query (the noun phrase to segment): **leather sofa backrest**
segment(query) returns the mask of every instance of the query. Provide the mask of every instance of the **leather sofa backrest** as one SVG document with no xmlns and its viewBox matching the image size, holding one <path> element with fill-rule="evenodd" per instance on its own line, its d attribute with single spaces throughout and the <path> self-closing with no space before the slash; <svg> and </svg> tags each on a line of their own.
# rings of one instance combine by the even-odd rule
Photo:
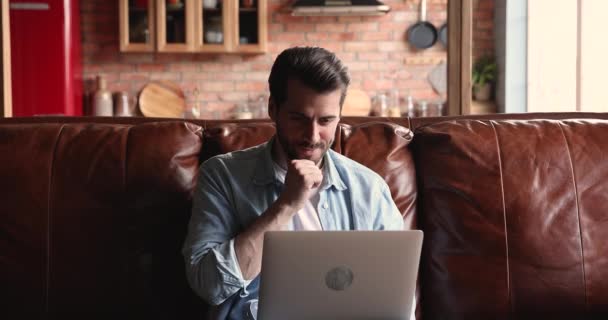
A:
<svg viewBox="0 0 608 320">
<path fill-rule="evenodd" d="M 55 318 L 69 318 L 77 315 L 81 318 L 169 318 L 202 315 L 204 306 L 187 285 L 180 251 L 190 214 L 190 198 L 194 185 L 201 145 L 200 127 L 182 122 L 165 122 L 136 125 L 102 124 L 5 124 L 0 127 L 0 204 L 0 292 L 3 307 L 1 313 L 17 318 L 41 318 L 43 314 Z"/>
<path fill-rule="evenodd" d="M 537 115 L 495 116 L 495 120 L 485 118 L 399 119 L 398 123 L 416 128 L 413 145 L 411 132 L 391 123 L 368 123 L 372 118 L 356 118 L 340 125 L 333 148 L 375 170 L 386 179 L 408 227 L 416 227 L 416 216 L 426 236 L 420 270 L 424 318 L 534 318 L 550 315 L 557 319 L 590 318 L 608 314 L 608 244 L 607 164 L 608 152 L 608 121 L 590 119 L 568 120 L 533 120 Z M 190 198 L 199 162 L 217 154 L 256 145 L 271 137 L 275 129 L 269 121 L 228 122 L 224 121 L 197 121 L 206 129 L 182 121 L 100 118 L 89 119 L 81 118 L 0 118 L 0 284 L 1 316 L 18 314 L 20 318 L 107 318 L 112 316 L 135 318 L 202 318 L 206 306 L 188 287 L 180 251 L 190 213 Z M 606 118 L 608 114 L 546 114 L 545 118 Z"/>
<path fill-rule="evenodd" d="M 450 121 L 423 126 L 416 130 L 413 146 L 419 185 L 418 219 L 425 234 L 421 271 L 422 302 L 425 319 L 518 319 L 537 318 L 568 319 L 590 319 L 608 315 L 608 164 L 608 120 L 470 120 Z"/>
</svg>

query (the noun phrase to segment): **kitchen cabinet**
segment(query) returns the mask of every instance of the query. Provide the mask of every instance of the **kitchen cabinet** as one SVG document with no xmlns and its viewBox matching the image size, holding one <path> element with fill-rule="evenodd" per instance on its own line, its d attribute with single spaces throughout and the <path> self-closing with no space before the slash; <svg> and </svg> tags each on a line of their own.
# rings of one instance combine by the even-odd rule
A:
<svg viewBox="0 0 608 320">
<path fill-rule="evenodd" d="M 120 28 L 120 51 L 125 52 L 158 52 L 217 53 L 265 53 L 267 46 L 267 0 L 119 0 Z"/>
<path fill-rule="evenodd" d="M 155 50 L 155 43 L 154 39 L 155 31 L 155 13 L 152 0 L 119 0 L 119 31 L 120 51 L 125 52 L 151 52 Z"/>
</svg>

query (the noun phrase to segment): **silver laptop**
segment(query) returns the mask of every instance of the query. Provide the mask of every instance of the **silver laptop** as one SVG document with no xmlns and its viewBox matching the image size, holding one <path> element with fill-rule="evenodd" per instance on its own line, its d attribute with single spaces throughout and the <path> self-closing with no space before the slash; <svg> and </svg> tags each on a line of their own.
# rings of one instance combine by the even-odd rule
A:
<svg viewBox="0 0 608 320">
<path fill-rule="evenodd" d="M 288 231 L 266 232 L 264 240 L 259 302 L 257 320 L 291 319 L 410 319 L 412 310 L 423 235 L 421 230 L 405 231 Z"/>
</svg>

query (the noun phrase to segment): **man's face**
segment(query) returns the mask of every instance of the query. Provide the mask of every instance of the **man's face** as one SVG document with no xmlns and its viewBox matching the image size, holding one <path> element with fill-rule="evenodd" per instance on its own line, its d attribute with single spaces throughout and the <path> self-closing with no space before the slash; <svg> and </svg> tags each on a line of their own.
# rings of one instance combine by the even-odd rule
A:
<svg viewBox="0 0 608 320">
<path fill-rule="evenodd" d="M 287 99 L 281 106 L 277 106 L 270 102 L 269 114 L 276 126 L 278 140 L 288 160 L 299 159 L 311 160 L 318 164 L 333 143 L 336 129 L 340 119 L 340 104 L 341 92 L 339 88 L 333 91 L 325 93 L 319 93 L 303 84 L 298 79 L 289 79 L 287 87 Z"/>
</svg>

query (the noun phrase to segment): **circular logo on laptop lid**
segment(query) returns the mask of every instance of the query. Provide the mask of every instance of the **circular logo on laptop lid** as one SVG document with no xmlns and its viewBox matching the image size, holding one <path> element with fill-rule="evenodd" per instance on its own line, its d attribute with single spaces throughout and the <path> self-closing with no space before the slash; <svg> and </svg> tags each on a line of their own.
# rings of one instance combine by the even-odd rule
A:
<svg viewBox="0 0 608 320">
<path fill-rule="evenodd" d="M 327 272 L 325 278 L 325 282 L 328 288 L 337 291 L 342 291 L 346 289 L 352 285 L 354 279 L 354 275 L 351 269 L 345 266 L 340 266 L 334 268 Z"/>
</svg>

